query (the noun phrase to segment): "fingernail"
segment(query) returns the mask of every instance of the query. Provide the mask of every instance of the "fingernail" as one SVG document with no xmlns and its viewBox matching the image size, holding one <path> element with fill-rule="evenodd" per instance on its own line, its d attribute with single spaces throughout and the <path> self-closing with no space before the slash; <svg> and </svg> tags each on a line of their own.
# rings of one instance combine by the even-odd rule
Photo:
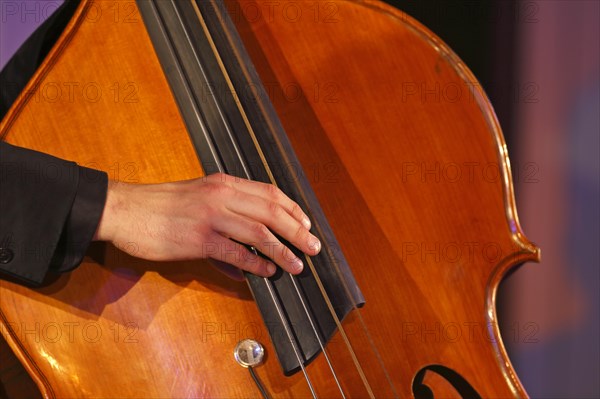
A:
<svg viewBox="0 0 600 399">
<path fill-rule="evenodd" d="M 311 223 L 309 218 L 305 216 L 302 220 L 302 223 L 306 229 L 310 230 L 311 226 Z"/>
<path fill-rule="evenodd" d="M 296 258 L 293 262 L 294 266 L 294 271 L 298 273 L 299 273 L 303 270 L 304 266 L 304 265 L 300 258 Z"/>
<path fill-rule="evenodd" d="M 267 272 L 269 276 L 273 275 L 275 273 L 276 269 L 275 265 L 271 264 L 273 263 L 268 263 L 267 266 Z"/>
<path fill-rule="evenodd" d="M 309 242 L 309 248 L 315 252 L 315 253 L 319 253 L 321 249 L 321 242 L 316 238 L 313 239 L 313 240 Z"/>
</svg>

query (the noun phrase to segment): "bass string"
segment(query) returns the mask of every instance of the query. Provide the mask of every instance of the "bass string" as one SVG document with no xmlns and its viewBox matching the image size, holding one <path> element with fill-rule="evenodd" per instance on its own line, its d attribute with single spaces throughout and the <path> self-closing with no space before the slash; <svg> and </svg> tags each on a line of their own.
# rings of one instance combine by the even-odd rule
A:
<svg viewBox="0 0 600 399">
<path fill-rule="evenodd" d="M 292 347 L 294 354 L 303 374 L 313 398 L 317 398 L 316 392 L 305 367 L 297 344 L 293 336 L 289 322 L 286 318 L 282 309 L 282 304 L 275 294 L 272 282 L 267 278 L 262 278 L 269 293 L 269 295 L 275 307 L 278 317 L 283 324 L 287 339 Z M 192 3 L 209 41 L 210 41 L 213 52 L 217 51 L 199 10 L 193 2 Z M 174 11 L 182 27 L 184 27 L 182 19 L 178 9 L 175 7 L 173 2 L 171 2 Z M 342 395 L 345 399 L 345 396 L 339 384 L 338 379 L 333 369 L 330 367 Z M 249 172 L 242 160 L 242 166 L 244 169 L 244 173 L 249 179 Z M 325 349 L 317 334 L 316 336 L 322 349 Z M 251 251 L 258 256 L 256 249 L 251 247 Z M 311 321 L 311 325 L 314 325 L 311 318 L 308 312 L 307 315 Z M 220 67 L 222 70 L 224 68 L 219 59 Z M 301 296 L 302 305 L 306 308 Z M 196 54 L 195 54 L 197 62 L 200 62 Z M 223 168 L 219 166 L 219 170 L 223 172 Z M 316 335 L 316 331 L 313 326 L 313 330 Z M 297 286 L 295 290 L 299 293 Z M 269 174 L 272 171 L 268 170 Z M 328 358 L 326 352 L 325 355 Z M 328 359 L 328 363 L 331 363 Z"/>
<path fill-rule="evenodd" d="M 272 184 L 278 186 L 253 129 L 243 108 L 240 102 L 235 89 L 214 42 L 201 13 L 196 4 L 191 0 L 200 22 L 209 41 L 214 54 L 225 79 L 233 96 L 235 103 L 238 108 L 266 171 Z M 305 259 L 318 285 L 320 291 L 327 305 L 328 309 L 338 328 L 362 381 L 368 392 L 371 399 L 375 397 L 361 365 L 342 325 L 334 309 L 330 299 L 325 289 L 315 268 L 311 258 L 305 255 Z M 338 379 L 322 342 L 316 329 L 312 318 L 308 310 L 296 283 L 294 276 L 288 273 L 289 277 L 293 282 L 295 289 L 310 323 L 316 338 L 325 356 L 339 388 L 343 395 Z M 344 279 L 342 279 L 347 295 L 349 291 Z M 214 7 L 216 12 L 220 13 L 220 7 Z M 366 327 L 360 316 L 362 326 L 366 331 Z M 369 339 L 371 346 L 375 347 L 372 339 Z M 353 309 L 358 310 L 355 305 Z M 336 272 L 339 273 L 336 266 Z M 382 360 L 377 356 L 380 362 Z"/>
<path fill-rule="evenodd" d="M 273 185 L 278 186 L 253 129 L 245 112 L 239 100 L 239 98 L 210 33 L 201 13 L 194 1 L 190 0 L 196 12 L 197 16 L 208 39 L 214 54 L 225 79 L 233 96 L 234 101 L 242 117 L 271 182 Z M 330 299 L 323 285 L 310 257 L 306 255 L 304 257 L 313 275 L 330 313 L 350 354 L 351 358 L 370 397 L 374 399 L 375 396 L 358 358 L 342 325 L 334 309 Z M 358 308 L 353 303 L 353 308 L 357 313 L 358 319 L 361 326 L 367 337 L 369 344 L 374 352 L 378 361 L 395 396 L 396 391 L 379 353 Z M 294 284 L 295 288 L 304 308 L 304 310 L 311 323 L 315 335 L 321 347 L 340 390 L 341 390 L 336 374 L 330 361 L 327 355 L 323 344 L 314 326 L 311 315 L 306 306 L 295 282 L 294 276 L 288 273 Z M 345 279 L 342 278 L 342 282 L 347 295 L 350 295 Z M 215 12 L 219 14 L 221 13 L 220 7 L 214 6 Z M 336 271 L 339 276 L 339 269 L 335 265 Z M 271 296 L 275 302 L 277 300 L 271 294 Z"/>
<path fill-rule="evenodd" d="M 299 287 L 298 287 L 296 278 L 294 278 L 292 274 L 286 273 L 289 277 L 299 298 L 303 308 L 304 312 L 307 316 L 313 332 L 316 338 L 323 353 L 329 368 L 332 373 L 334 379 L 339 391 L 344 399 L 345 399 L 345 395 L 342 387 L 336 373 L 335 373 L 333 365 L 327 352 L 322 341 L 306 304 L 304 300 L 304 296 L 302 295 Z"/>
<path fill-rule="evenodd" d="M 310 391 L 313 398 L 317 398 L 316 392 L 305 367 L 299 349 L 291 331 L 291 327 L 283 312 L 280 301 L 275 294 L 272 282 L 267 278 L 263 278 L 266 287 L 270 297 L 276 309 L 278 317 L 283 324 L 287 339 L 292 347 L 295 356 L 301 369 Z M 323 344 L 314 326 L 314 323 L 308 311 L 303 299 L 293 278 L 295 289 L 305 310 L 306 314 L 309 319 L 315 335 L 319 344 L 323 351 L 330 369 L 343 398 L 346 398 L 336 375 Z M 222 62 L 200 11 L 192 0 L 192 4 L 209 42 L 221 69 L 228 84 L 233 87 L 232 83 L 225 71 L 224 66 Z M 265 163 L 265 168 L 271 181 L 275 181 L 271 171 Z M 237 94 L 233 91 L 236 105 L 239 109 L 241 105 L 238 102 Z M 247 126 L 249 126 L 249 122 L 244 112 L 241 113 Z M 182 23 L 178 10 L 174 7 L 176 13 L 180 22 Z M 264 156 L 261 150 L 261 157 L 264 162 Z M 249 177 L 249 173 L 245 170 L 246 177 Z M 256 250 L 252 248 L 253 251 L 256 255 Z"/>
<path fill-rule="evenodd" d="M 293 337 L 290 326 L 284 315 L 284 313 L 281 308 L 281 304 L 279 300 L 276 296 L 271 281 L 267 278 L 262 278 L 269 292 L 269 294 L 276 308 L 277 313 L 279 318 L 282 322 L 288 340 L 293 349 L 295 357 L 299 364 L 305 379 L 313 397 L 315 399 L 317 398 L 317 396 L 307 371 L 303 363 L 302 359 L 300 355 L 300 351 Z M 256 253 L 256 249 L 254 252 Z M 337 382 L 337 376 L 336 379 Z"/>
<path fill-rule="evenodd" d="M 256 146 L 266 171 L 271 182 L 276 186 L 276 181 L 268 165 L 247 117 L 240 104 L 232 83 L 227 73 L 210 34 L 201 14 L 193 0 L 192 3 L 209 41 L 218 63 L 231 90 L 234 95 L 234 100 L 240 112 Z M 279 318 L 284 326 L 287 338 L 294 351 L 295 356 L 304 375 L 312 395 L 316 398 L 316 394 L 304 365 L 290 327 L 288 322 L 281 308 L 280 300 L 275 295 L 272 282 L 267 278 L 263 278 L 271 299 L 276 308 Z M 305 313 L 309 321 L 314 335 L 323 353 L 337 386 L 339 391 L 343 398 L 346 397 L 340 384 L 339 379 L 334 369 L 329 356 L 321 339 L 317 331 L 314 320 L 310 313 L 294 277 L 290 274 L 286 273 L 290 278 Z"/>
</svg>

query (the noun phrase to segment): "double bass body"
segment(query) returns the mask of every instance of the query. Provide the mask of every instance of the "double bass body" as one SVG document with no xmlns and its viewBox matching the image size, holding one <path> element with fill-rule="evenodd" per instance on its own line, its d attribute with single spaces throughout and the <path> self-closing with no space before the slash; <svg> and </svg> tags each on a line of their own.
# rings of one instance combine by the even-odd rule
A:
<svg viewBox="0 0 600 399">
<path fill-rule="evenodd" d="M 499 335 L 494 304 L 498 283 L 513 266 L 539 257 L 539 250 L 522 235 L 516 214 L 505 144 L 492 109 L 472 74 L 438 38 L 402 12 L 375 1 L 289 2 L 226 1 L 230 13 L 367 302 L 344 321 L 354 352 L 370 387 L 366 388 L 339 333 L 329 344 L 333 367 L 346 397 L 407 397 L 423 395 L 426 384 L 436 396 L 520 397 L 526 395 L 507 358 Z M 4 280 L 0 284 L 2 333 L 46 397 L 252 397 L 260 395 L 247 371 L 236 363 L 231 353 L 239 340 L 252 337 L 265 345 L 267 359 L 256 371 L 271 397 L 311 397 L 303 373 L 283 377 L 265 326 L 245 284 L 229 280 L 203 262 L 151 263 L 124 254 L 135 253 L 135 242 L 129 249 L 94 244 L 81 267 L 41 288 L 28 288 Z M 111 178 L 137 184 L 197 178 L 204 173 L 135 2 L 83 0 L 70 25 L 0 127 L 3 140 L 107 171 Z M 322 354 L 306 367 L 318 397 L 341 397 Z M 47 89 L 68 84 L 75 92 L 47 98 Z"/>
</svg>

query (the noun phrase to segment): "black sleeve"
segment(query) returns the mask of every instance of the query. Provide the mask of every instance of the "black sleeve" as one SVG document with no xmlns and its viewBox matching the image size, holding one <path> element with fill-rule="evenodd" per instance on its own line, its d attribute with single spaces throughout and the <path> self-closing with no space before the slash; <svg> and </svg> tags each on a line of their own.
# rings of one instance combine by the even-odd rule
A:
<svg viewBox="0 0 600 399">
<path fill-rule="evenodd" d="M 96 229 L 104 207 L 108 181 L 106 173 L 78 166 L 74 163 L 66 161 L 44 154 L 0 142 L 0 271 L 27 282 L 37 284 L 41 283 L 50 269 L 59 272 L 70 271 L 80 263 Z M 40 26 L 10 60 L 0 74 L 0 117 L 3 117 L 42 61 L 70 19 L 79 1 L 67 0 L 51 17 Z"/>
<path fill-rule="evenodd" d="M 69 271 L 79 264 L 94 235 L 104 207 L 108 181 L 106 173 L 78 166 L 74 163 L 66 161 L 38 152 L 13 146 L 0 141 L 0 269 L 14 277 L 36 284 L 41 283 L 49 269 L 61 272 Z"/>
</svg>

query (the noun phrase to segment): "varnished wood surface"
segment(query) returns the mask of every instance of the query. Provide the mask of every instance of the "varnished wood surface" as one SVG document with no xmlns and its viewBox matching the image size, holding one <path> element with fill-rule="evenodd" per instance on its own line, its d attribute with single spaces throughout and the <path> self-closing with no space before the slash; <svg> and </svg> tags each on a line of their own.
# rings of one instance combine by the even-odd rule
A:
<svg viewBox="0 0 600 399">
<path fill-rule="evenodd" d="M 228 2 L 228 6 L 354 273 L 367 301 L 364 308 L 350 317 L 345 326 L 376 397 L 410 397 L 413 376 L 424 366 L 440 363 L 458 372 L 484 397 L 525 396 L 500 343 L 493 304 L 497 284 L 512 265 L 539 257 L 538 250 L 524 237 L 518 225 L 501 133 L 491 109 L 472 75 L 446 47 L 422 27 L 398 11 L 377 2 L 330 1 L 331 8 L 311 9 L 296 1 L 302 16 L 297 21 L 285 1 L 270 14 L 266 2 L 251 2 L 263 10 L 260 18 L 249 18 L 250 2 Z M 43 288 L 32 289 L 1 281 L 2 332 L 47 397 L 254 397 L 259 394 L 247 372 L 235 363 L 231 352 L 241 338 L 256 338 L 266 345 L 268 361 L 256 371 L 273 397 L 309 397 L 309 391 L 301 375 L 283 378 L 258 312 L 245 285 L 228 280 L 202 262 L 154 263 L 137 260 L 108 245 L 94 245 L 80 268 Z M 179 180 L 203 175 L 138 13 L 125 1 L 117 19 L 103 1 L 84 1 L 80 13 L 29 87 L 30 96 L 18 102 L 1 124 L 1 136 L 7 141 L 106 170 L 111 178 L 140 183 Z M 333 364 L 351 398 L 367 395 L 338 335 L 330 346 Z M 307 368 L 320 397 L 339 397 L 322 355 Z M 453 390 L 431 373 L 427 378 L 442 392 L 450 396 Z M 383 368 L 387 371 L 394 389 L 388 385 Z M 58 98 L 51 90 L 63 88 Z M 371 347 L 378 349 L 381 365 Z"/>
</svg>

